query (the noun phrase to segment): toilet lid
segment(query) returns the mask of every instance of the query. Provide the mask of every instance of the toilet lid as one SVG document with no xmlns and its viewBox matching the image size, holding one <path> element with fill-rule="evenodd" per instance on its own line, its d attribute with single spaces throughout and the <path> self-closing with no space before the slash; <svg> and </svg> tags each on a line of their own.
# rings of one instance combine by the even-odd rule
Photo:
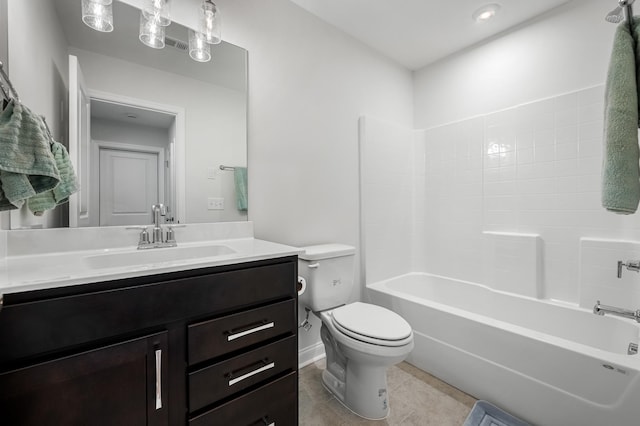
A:
<svg viewBox="0 0 640 426">
<path fill-rule="evenodd" d="M 334 325 L 344 333 L 358 339 L 369 341 L 376 340 L 382 345 L 386 344 L 388 345 L 395 341 L 405 340 L 412 335 L 412 330 L 410 325 L 399 315 L 385 308 L 375 305 L 358 302 L 342 306 L 333 310 L 332 315 Z"/>
</svg>

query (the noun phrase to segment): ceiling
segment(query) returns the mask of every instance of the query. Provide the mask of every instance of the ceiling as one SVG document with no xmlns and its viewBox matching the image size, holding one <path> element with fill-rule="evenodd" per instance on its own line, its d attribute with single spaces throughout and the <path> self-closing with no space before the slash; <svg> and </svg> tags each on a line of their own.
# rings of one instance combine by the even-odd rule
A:
<svg viewBox="0 0 640 426">
<path fill-rule="evenodd" d="M 440 59 L 527 21 L 572 0 L 394 0 L 291 0 L 291 1 L 404 66 L 413 70 L 421 68 Z M 501 7 L 497 15 L 492 19 L 483 23 L 476 23 L 472 18 L 473 11 L 489 3 L 499 3 Z"/>
</svg>

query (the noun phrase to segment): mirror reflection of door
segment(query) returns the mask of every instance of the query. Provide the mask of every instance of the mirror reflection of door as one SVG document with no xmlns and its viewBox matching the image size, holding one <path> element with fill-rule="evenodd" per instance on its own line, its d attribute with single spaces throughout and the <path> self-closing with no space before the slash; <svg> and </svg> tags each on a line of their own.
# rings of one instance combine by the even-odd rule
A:
<svg viewBox="0 0 640 426">
<path fill-rule="evenodd" d="M 131 151 L 127 149 L 117 149 L 99 148 L 99 202 L 100 226 L 123 225 L 137 225 L 150 223 L 150 205 L 164 202 L 161 196 L 163 192 L 159 186 L 163 181 L 161 166 L 163 162 L 159 157 L 162 152 L 149 152 Z"/>
<path fill-rule="evenodd" d="M 170 208 L 165 220 L 171 223 L 173 198 L 172 191 L 172 157 L 175 127 L 175 115 L 116 102 L 91 99 L 91 148 L 93 152 L 90 167 L 92 171 L 90 192 L 92 195 L 89 208 L 98 213 L 99 220 L 94 226 L 133 225 L 148 225 L 152 223 L 151 206 L 158 203 L 164 204 Z"/>
</svg>

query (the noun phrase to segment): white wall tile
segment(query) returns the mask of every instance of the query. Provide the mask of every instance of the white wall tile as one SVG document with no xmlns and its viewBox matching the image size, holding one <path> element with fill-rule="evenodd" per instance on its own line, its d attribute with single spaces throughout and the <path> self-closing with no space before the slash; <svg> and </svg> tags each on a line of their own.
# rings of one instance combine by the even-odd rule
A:
<svg viewBox="0 0 640 426">
<path fill-rule="evenodd" d="M 640 241 L 629 241 L 608 239 L 604 240 L 584 238 L 580 240 L 580 291 L 579 300 L 580 306 L 590 309 L 598 299 L 604 304 L 635 310 L 640 306 L 640 275 L 634 272 L 623 269 L 621 278 L 617 279 L 617 262 L 622 260 L 625 264 L 628 260 L 640 260 Z"/>
<path fill-rule="evenodd" d="M 395 142 L 393 149 L 402 151 L 393 153 L 383 140 L 370 157 L 362 156 L 371 163 L 362 166 L 363 173 L 378 174 L 367 178 L 372 186 L 364 186 L 365 198 L 378 210 L 370 217 L 377 223 L 368 223 L 365 232 L 366 247 L 374 259 L 385 259 L 373 266 L 372 273 L 382 276 L 396 272 L 423 271 L 487 283 L 488 276 L 503 289 L 509 289 L 509 280 L 518 281 L 518 274 L 506 269 L 495 270 L 488 275 L 486 269 L 487 246 L 482 231 L 519 234 L 528 233 L 540 235 L 540 250 L 538 254 L 542 268 L 537 275 L 537 296 L 574 302 L 587 298 L 591 304 L 594 292 L 605 292 L 607 286 L 595 280 L 584 280 L 584 276 L 604 277 L 596 263 L 587 271 L 591 261 L 580 248 L 579 238 L 640 239 L 640 223 L 635 218 L 613 215 L 600 208 L 600 185 L 602 138 L 602 87 L 598 86 L 435 128 L 414 132 L 411 148 L 403 152 Z M 402 173 L 393 175 L 382 170 L 386 156 L 393 156 L 395 163 L 414 170 L 412 177 Z M 614 288 L 612 299 L 636 296 L 627 289 Z M 407 216 L 403 206 L 411 205 L 412 217 Z M 633 257 L 636 251 L 627 251 L 617 255 Z M 531 261 L 531 256 L 521 253 L 520 260 Z M 394 220 L 393 232 L 383 225 Z M 637 305 L 640 306 L 640 286 L 638 286 Z M 383 206 L 391 199 L 393 208 Z M 407 240 L 410 253 L 405 257 Z M 366 201 L 362 207 L 372 208 Z"/>
</svg>

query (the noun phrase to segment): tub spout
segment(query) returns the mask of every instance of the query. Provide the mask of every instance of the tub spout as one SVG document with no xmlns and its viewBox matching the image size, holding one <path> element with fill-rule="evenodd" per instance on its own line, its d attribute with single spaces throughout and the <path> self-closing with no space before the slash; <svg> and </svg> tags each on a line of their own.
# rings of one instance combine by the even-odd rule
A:
<svg viewBox="0 0 640 426">
<path fill-rule="evenodd" d="M 602 305 L 599 300 L 598 300 L 593 309 L 594 314 L 603 316 L 606 314 L 623 317 L 629 319 L 635 320 L 636 322 L 640 323 L 640 309 L 635 311 L 625 309 L 612 306 Z"/>
</svg>

